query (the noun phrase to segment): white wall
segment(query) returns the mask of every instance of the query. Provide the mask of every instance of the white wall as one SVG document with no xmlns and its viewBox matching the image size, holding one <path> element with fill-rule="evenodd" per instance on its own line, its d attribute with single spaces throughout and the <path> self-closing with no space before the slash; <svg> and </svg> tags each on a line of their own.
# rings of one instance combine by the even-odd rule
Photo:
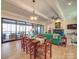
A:
<svg viewBox="0 0 79 59">
<path fill-rule="evenodd" d="M 70 24 L 77 24 L 77 20 L 75 19 L 70 19 L 72 20 L 67 20 L 63 22 L 62 21 L 62 25 L 65 31 L 66 36 L 68 40 L 67 43 L 70 44 L 71 44 L 72 39 L 73 39 L 75 40 L 73 41 L 77 41 L 77 36 L 73 35 L 69 35 L 66 33 L 71 33 L 76 32 L 77 34 L 77 30 L 75 29 L 69 30 L 71 29 L 67 29 L 67 25 Z M 74 39 L 74 38 L 75 38 L 76 39 Z"/>
<path fill-rule="evenodd" d="M 68 30 L 67 27 L 68 24 L 77 24 L 77 20 L 75 19 L 71 19 L 73 20 L 63 20 L 59 21 L 61 22 L 61 29 L 64 29 L 65 33 L 70 33 L 68 32 L 77 31 L 75 30 Z M 46 30 L 47 32 L 50 27 L 52 30 L 55 29 L 55 21 L 52 22 L 48 24 L 47 25 L 47 30 Z"/>
</svg>

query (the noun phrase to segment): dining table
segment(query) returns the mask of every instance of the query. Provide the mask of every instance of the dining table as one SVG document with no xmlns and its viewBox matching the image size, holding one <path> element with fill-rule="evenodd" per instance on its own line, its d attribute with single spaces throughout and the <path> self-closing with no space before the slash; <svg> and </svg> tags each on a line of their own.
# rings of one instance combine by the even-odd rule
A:
<svg viewBox="0 0 79 59">
<path fill-rule="evenodd" d="M 27 44 L 30 44 L 30 46 L 27 47 L 30 48 L 29 52 L 30 51 L 30 59 L 36 59 L 38 56 L 37 56 L 37 53 L 39 53 L 39 52 L 37 52 L 38 51 L 38 49 L 41 49 L 41 47 L 39 47 L 39 46 L 43 46 L 44 45 L 44 48 L 43 48 L 44 50 L 43 50 L 44 55 L 43 55 L 44 56 L 44 59 L 46 59 L 46 53 L 47 53 L 47 50 L 46 50 L 47 49 L 47 45 L 45 45 L 45 42 L 46 40 L 43 38 L 36 37 L 35 39 L 30 38 L 29 40 L 30 40 L 30 43 Z M 42 55 L 39 55 L 39 56 L 42 56 Z M 37 48 L 38 46 L 39 48 Z M 31 44 L 30 44 L 31 43 Z M 50 47 L 51 48 L 51 47 Z M 51 52 L 50 53 L 51 53 Z"/>
</svg>

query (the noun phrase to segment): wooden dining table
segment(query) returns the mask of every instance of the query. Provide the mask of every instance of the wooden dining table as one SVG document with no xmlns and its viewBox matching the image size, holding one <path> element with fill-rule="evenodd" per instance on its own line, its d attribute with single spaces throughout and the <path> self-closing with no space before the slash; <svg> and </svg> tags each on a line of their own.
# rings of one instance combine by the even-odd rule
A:
<svg viewBox="0 0 79 59">
<path fill-rule="evenodd" d="M 32 39 L 32 43 L 31 41 L 32 44 L 29 46 L 31 46 L 30 48 L 30 59 L 32 59 L 32 57 L 33 55 L 33 59 L 36 59 L 38 51 L 37 53 L 37 49 L 38 50 L 37 46 L 39 45 L 43 45 L 45 43 L 45 39 L 41 38 L 35 38 L 37 39 Z M 46 44 L 44 50 L 45 56 L 44 54 L 44 59 L 46 59 Z M 34 48 L 31 49 L 32 46 Z M 33 54 L 31 54 L 31 51 L 32 53 L 33 51 Z M 32 52 L 31 50 L 33 50 Z M 51 47 L 50 46 L 50 48 L 51 48 Z"/>
</svg>

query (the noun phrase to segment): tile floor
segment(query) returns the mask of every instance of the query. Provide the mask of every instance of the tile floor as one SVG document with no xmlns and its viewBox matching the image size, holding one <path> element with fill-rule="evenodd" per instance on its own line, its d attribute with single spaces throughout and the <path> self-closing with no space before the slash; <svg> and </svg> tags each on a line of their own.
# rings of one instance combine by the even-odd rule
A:
<svg viewBox="0 0 79 59">
<path fill-rule="evenodd" d="M 1 56 L 2 58 L 0 59 L 27 59 L 28 58 L 29 59 L 29 55 L 26 55 L 26 53 L 22 51 L 20 41 L 15 41 L 13 42 L 5 43 L 0 46 L 2 46 L 1 49 L 2 49 L 1 52 Z M 66 47 L 59 46 L 53 45 L 52 46 L 52 58 L 50 59 L 77 59 L 77 47 L 75 46 L 70 45 Z M 47 59 L 49 59 L 48 57 Z"/>
</svg>

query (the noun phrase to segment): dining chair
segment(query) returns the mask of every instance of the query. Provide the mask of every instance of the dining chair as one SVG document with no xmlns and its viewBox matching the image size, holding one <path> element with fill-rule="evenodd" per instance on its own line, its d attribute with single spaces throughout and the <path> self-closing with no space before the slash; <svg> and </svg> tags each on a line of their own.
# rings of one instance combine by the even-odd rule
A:
<svg viewBox="0 0 79 59">
<path fill-rule="evenodd" d="M 21 37 L 21 47 L 23 50 L 24 52 L 25 50 L 25 49 L 26 37 Z"/>
<path fill-rule="evenodd" d="M 38 44 L 37 43 L 37 48 L 35 49 L 37 49 L 36 53 L 36 57 L 40 58 L 41 59 L 47 59 L 47 54 L 49 54 L 51 59 L 52 55 L 52 43 L 48 41 L 45 41 L 44 43 L 40 45 Z M 49 50 L 50 53 L 48 53 Z"/>
<path fill-rule="evenodd" d="M 33 40 L 29 38 L 26 38 L 25 46 L 26 50 L 25 48 L 27 54 L 31 53 L 30 52 L 30 47 Z"/>
<path fill-rule="evenodd" d="M 39 42 L 40 41 L 32 40 L 31 40 L 28 47 L 29 47 L 30 57 L 30 59 L 36 59 L 37 55 L 36 52 L 37 54 L 37 45 Z"/>
<path fill-rule="evenodd" d="M 45 41 L 46 51 L 46 56 L 47 54 L 51 57 L 49 58 L 52 58 L 52 42 L 47 40 Z"/>
<path fill-rule="evenodd" d="M 66 48 L 67 42 L 67 37 L 64 35 L 61 39 L 61 43 L 60 44 L 65 46 Z"/>
</svg>

